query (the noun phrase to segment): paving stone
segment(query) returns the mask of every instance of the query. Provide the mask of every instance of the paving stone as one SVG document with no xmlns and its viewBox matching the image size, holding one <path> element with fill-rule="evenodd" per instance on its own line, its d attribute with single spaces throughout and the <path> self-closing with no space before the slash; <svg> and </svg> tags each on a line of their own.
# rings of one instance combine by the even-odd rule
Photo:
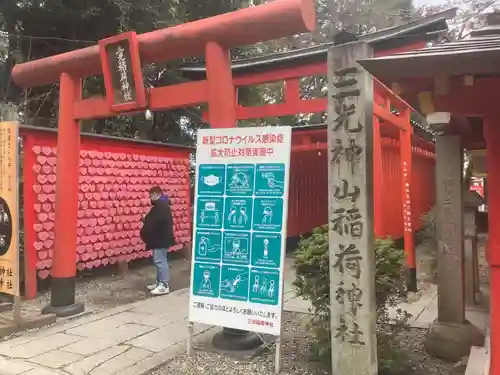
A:
<svg viewBox="0 0 500 375">
<path fill-rule="evenodd" d="M 60 371 L 39 367 L 22 374 L 23 375 L 66 375 L 66 374 Z"/>
<path fill-rule="evenodd" d="M 149 314 L 167 313 L 171 313 L 180 315 L 184 315 L 188 313 L 189 300 L 189 296 L 178 296 L 166 295 L 168 296 L 155 297 L 146 301 L 142 304 L 131 309 L 130 312 Z"/>
<path fill-rule="evenodd" d="M 94 369 L 90 371 L 89 375 L 110 375 L 119 373 L 120 371 L 129 367 L 141 360 L 152 355 L 153 353 L 147 350 L 132 347 L 125 352 L 103 363 Z"/>
<path fill-rule="evenodd" d="M 473 346 L 471 349 L 466 369 L 465 375 L 480 375 L 489 374 L 484 370 L 488 369 L 489 360 L 489 356 L 485 349 L 485 348 Z"/>
<path fill-rule="evenodd" d="M 63 350 L 83 355 L 89 355 L 122 343 L 145 334 L 155 329 L 152 327 L 133 324 L 124 324 L 116 328 L 98 333 L 93 333 L 97 336 L 87 338 L 72 345 L 66 346 Z"/>
<path fill-rule="evenodd" d="M 309 314 L 311 313 L 310 308 L 311 310 L 312 306 L 311 302 L 300 297 L 296 297 L 292 299 L 285 302 L 283 307 L 285 311 L 298 312 L 298 313 Z"/>
<path fill-rule="evenodd" d="M 187 329 L 187 319 L 184 323 L 172 324 L 163 328 L 158 329 L 127 342 L 127 344 L 138 348 L 145 349 L 154 352 L 159 352 L 166 349 L 167 347 L 186 340 L 188 332 Z"/>
<path fill-rule="evenodd" d="M 467 310 L 465 313 L 466 317 L 466 319 L 476 326 L 481 332 L 485 333 L 489 323 L 489 314 L 485 312 Z"/>
<path fill-rule="evenodd" d="M 84 337 L 62 333 L 58 333 L 53 335 L 42 338 L 38 340 L 31 341 L 27 343 L 12 347 L 4 347 L 0 348 L 0 354 L 13 358 L 32 358 L 51 351 L 71 344 L 84 339 Z"/>
<path fill-rule="evenodd" d="M 79 335 L 87 337 L 98 337 L 106 332 L 115 328 L 123 324 L 123 322 L 119 321 L 112 316 L 111 316 L 85 324 L 66 330 L 67 333 Z"/>
<path fill-rule="evenodd" d="M 89 338 L 112 337 L 116 336 L 119 340 L 122 337 L 127 337 L 127 339 L 143 334 L 155 328 L 147 326 L 129 323 L 125 323 L 117 319 L 106 318 L 102 320 L 91 323 L 66 331 L 72 334 L 84 336 Z"/>
<path fill-rule="evenodd" d="M 87 357 L 79 361 L 75 362 L 63 369 L 72 375 L 89 375 L 91 370 L 96 368 L 100 365 L 113 358 L 127 351 L 130 347 L 124 345 L 122 346 L 115 346 L 101 351 L 93 355 Z"/>
<path fill-rule="evenodd" d="M 61 349 L 71 353 L 87 356 L 93 355 L 93 354 L 112 347 L 119 344 L 113 337 L 109 337 L 107 338 L 87 338 L 83 340 L 68 346 Z"/>
<path fill-rule="evenodd" d="M 161 313 L 159 312 L 156 314 L 143 313 L 135 312 L 131 311 L 117 315 L 116 318 L 123 321 L 125 323 L 132 323 L 156 328 L 160 328 L 172 324 L 177 323 L 186 319 L 188 313 L 187 309 L 179 314 L 179 311 L 173 312 L 169 311 Z"/>
<path fill-rule="evenodd" d="M 183 342 L 170 346 L 166 349 L 156 353 L 139 361 L 136 363 L 124 369 L 120 370 L 119 375 L 142 375 L 149 374 L 151 370 L 160 366 L 166 362 L 178 356 L 186 353 L 186 344 Z"/>
<path fill-rule="evenodd" d="M 430 327 L 434 322 L 437 318 L 437 311 L 431 309 L 425 308 L 415 321 L 410 324 L 411 328 L 429 329 Z"/>
<path fill-rule="evenodd" d="M 59 333 L 62 333 L 73 328 L 109 317 L 130 309 L 125 306 L 120 306 L 115 308 L 100 312 L 84 315 L 80 317 L 71 319 L 66 322 L 34 332 L 24 332 L 21 337 L 14 338 L 4 342 L 0 343 L 0 348 L 5 347 L 11 347 L 20 345 Z"/>
<path fill-rule="evenodd" d="M 0 357 L 0 369 L 2 375 L 16 375 L 24 373 L 34 368 L 35 366 L 28 363 L 23 362 L 16 360 L 11 360 Z"/>
<path fill-rule="evenodd" d="M 85 316 L 34 332 L 24 333 L 22 337 L 0 343 L 0 375 L 63 375 L 143 375 L 168 360 L 185 351 L 185 346 L 187 335 L 187 323 L 189 294 L 187 289 L 175 292 L 167 296 L 157 297 L 108 310 L 104 312 Z M 195 325 L 194 330 L 195 336 L 210 328 L 204 325 Z M 12 359 L 2 358 L 1 354 L 21 359 Z"/>
<path fill-rule="evenodd" d="M 56 369 L 70 364 L 84 358 L 83 355 L 77 354 L 62 350 L 58 349 L 41 355 L 30 359 L 30 361 L 44 366 Z"/>
<path fill-rule="evenodd" d="M 186 341 L 182 341 L 170 346 L 163 350 L 141 360 L 129 367 L 120 371 L 118 375 L 145 375 L 150 374 L 150 371 L 178 356 L 186 353 Z M 193 345 L 196 346 L 197 344 L 205 342 L 211 338 L 215 333 L 219 331 L 219 327 L 214 327 L 202 324 L 196 325 L 194 330 L 197 336 L 193 338 Z"/>
</svg>

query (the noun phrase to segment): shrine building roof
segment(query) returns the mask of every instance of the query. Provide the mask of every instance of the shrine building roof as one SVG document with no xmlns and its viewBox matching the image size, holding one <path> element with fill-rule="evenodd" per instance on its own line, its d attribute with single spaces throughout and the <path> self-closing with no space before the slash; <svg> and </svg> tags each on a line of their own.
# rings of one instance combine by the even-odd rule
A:
<svg viewBox="0 0 500 375">
<path fill-rule="evenodd" d="M 497 63 L 500 59 L 500 10 L 487 15 L 487 25 L 476 30 L 471 31 L 467 39 L 437 44 L 410 52 L 398 53 L 392 55 L 359 60 L 360 64 L 378 79 L 384 82 L 392 82 L 404 79 L 434 77 L 442 75 L 450 76 L 473 75 L 477 76 L 486 75 L 500 75 L 500 68 Z"/>
<path fill-rule="evenodd" d="M 380 50 L 396 48 L 415 42 L 422 41 L 430 41 L 435 40 L 448 30 L 447 20 L 452 19 L 456 14 L 457 9 L 453 8 L 411 22 L 374 32 L 362 35 L 357 38 L 360 41 L 364 41 L 372 45 L 375 50 Z M 237 75 L 255 72 L 266 71 L 273 69 L 303 64 L 326 61 L 329 49 L 334 45 L 334 41 L 314 46 L 263 56 L 255 57 L 233 61 L 232 66 L 233 74 Z M 192 66 L 186 65 L 179 68 L 188 78 L 198 79 L 205 76 L 205 65 L 198 65 Z"/>
</svg>

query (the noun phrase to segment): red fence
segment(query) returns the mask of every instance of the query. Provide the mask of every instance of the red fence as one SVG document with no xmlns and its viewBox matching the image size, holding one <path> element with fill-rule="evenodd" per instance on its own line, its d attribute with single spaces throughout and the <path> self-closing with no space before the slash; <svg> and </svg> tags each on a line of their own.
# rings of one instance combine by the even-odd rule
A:
<svg viewBox="0 0 500 375">
<path fill-rule="evenodd" d="M 141 219 L 151 205 L 147 193 L 150 187 L 160 185 L 171 199 L 177 245 L 170 250 L 175 251 L 191 241 L 189 160 L 190 148 L 167 146 L 144 142 L 137 142 L 105 137 L 82 136 L 81 144 L 78 225 L 77 266 L 79 270 L 152 256 L 146 249 L 139 237 Z M 22 128 L 23 141 L 25 260 L 27 264 L 26 279 L 30 296 L 36 294 L 36 272 L 41 279 L 49 276 L 52 263 L 54 240 L 56 161 L 56 132 Z"/>
<path fill-rule="evenodd" d="M 291 237 L 310 232 L 316 227 L 328 223 L 328 189 L 327 152 L 324 147 L 319 147 L 318 150 L 292 152 L 288 228 L 288 235 Z M 383 207 L 383 216 L 382 232 L 375 235 L 382 237 L 402 238 L 404 232 L 403 221 L 401 185 L 401 169 L 399 152 L 399 140 L 392 138 L 382 137 L 383 191 L 382 203 Z M 427 149 L 423 149 L 425 142 L 420 141 L 418 146 L 413 146 L 413 156 L 412 199 L 412 222 L 413 230 L 420 230 L 422 214 L 427 213 L 434 204 L 435 200 L 434 169 L 435 165 L 433 147 L 428 143 Z"/>
<path fill-rule="evenodd" d="M 401 187 L 401 170 L 399 140 L 388 138 L 383 138 L 382 146 L 383 148 L 382 160 L 383 164 L 383 195 L 382 199 L 383 205 L 383 233 L 377 233 L 377 236 L 384 237 L 401 238 L 404 232 Z M 412 225 L 413 231 L 420 230 L 422 222 L 421 217 L 431 209 L 435 202 L 435 164 L 433 151 L 414 146 L 412 149 L 412 157 L 413 169 L 411 185 Z"/>
</svg>

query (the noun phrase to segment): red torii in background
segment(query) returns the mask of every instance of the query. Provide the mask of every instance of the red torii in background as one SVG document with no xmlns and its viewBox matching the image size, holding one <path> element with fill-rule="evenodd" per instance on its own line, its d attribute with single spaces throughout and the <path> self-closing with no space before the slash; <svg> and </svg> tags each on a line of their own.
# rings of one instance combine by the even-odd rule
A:
<svg viewBox="0 0 500 375">
<path fill-rule="evenodd" d="M 114 116 L 120 113 L 139 111 L 146 109 L 163 110 L 189 106 L 203 102 L 209 103 L 209 122 L 214 127 L 232 127 L 236 126 L 235 92 L 231 68 L 230 48 L 283 37 L 302 32 L 312 31 L 315 25 L 315 9 L 313 0 L 279 0 L 263 5 L 245 9 L 211 18 L 151 32 L 136 36 L 133 32 L 107 39 L 94 46 L 22 64 L 16 65 L 12 73 L 13 81 L 21 87 L 40 86 L 60 81 L 59 115 L 58 124 L 55 236 L 55 247 L 52 272 L 51 304 L 44 309 L 45 313 L 53 312 L 60 316 L 71 315 L 83 311 L 83 304 L 75 303 L 75 290 L 77 231 L 78 186 L 80 151 L 80 120 Z M 147 95 L 142 82 L 141 65 L 203 54 L 207 57 L 207 80 L 150 89 Z M 129 80 L 131 93 L 113 89 L 114 84 L 120 82 L 120 75 L 116 79 L 108 49 L 111 45 L 120 48 L 121 57 L 129 59 L 132 70 L 124 73 Z M 82 78 L 104 73 L 107 98 L 96 98 L 82 99 Z"/>
</svg>

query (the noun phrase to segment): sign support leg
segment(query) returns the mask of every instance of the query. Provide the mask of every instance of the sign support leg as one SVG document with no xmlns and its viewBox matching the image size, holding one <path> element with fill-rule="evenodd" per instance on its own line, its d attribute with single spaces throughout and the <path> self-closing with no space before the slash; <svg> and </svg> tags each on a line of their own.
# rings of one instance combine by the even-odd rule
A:
<svg viewBox="0 0 500 375">
<path fill-rule="evenodd" d="M 281 362 L 282 342 L 282 335 L 278 336 L 277 336 L 276 340 L 275 355 L 275 374 L 279 374 L 281 371 Z"/>
<path fill-rule="evenodd" d="M 187 347 L 187 355 L 190 357 L 192 357 L 193 353 L 193 331 L 194 325 L 192 322 L 188 322 L 188 328 Z"/>
<path fill-rule="evenodd" d="M 13 316 L 14 324 L 17 326 L 21 324 L 23 320 L 22 318 L 21 307 L 21 297 L 19 296 L 14 296 L 13 307 Z"/>
</svg>

